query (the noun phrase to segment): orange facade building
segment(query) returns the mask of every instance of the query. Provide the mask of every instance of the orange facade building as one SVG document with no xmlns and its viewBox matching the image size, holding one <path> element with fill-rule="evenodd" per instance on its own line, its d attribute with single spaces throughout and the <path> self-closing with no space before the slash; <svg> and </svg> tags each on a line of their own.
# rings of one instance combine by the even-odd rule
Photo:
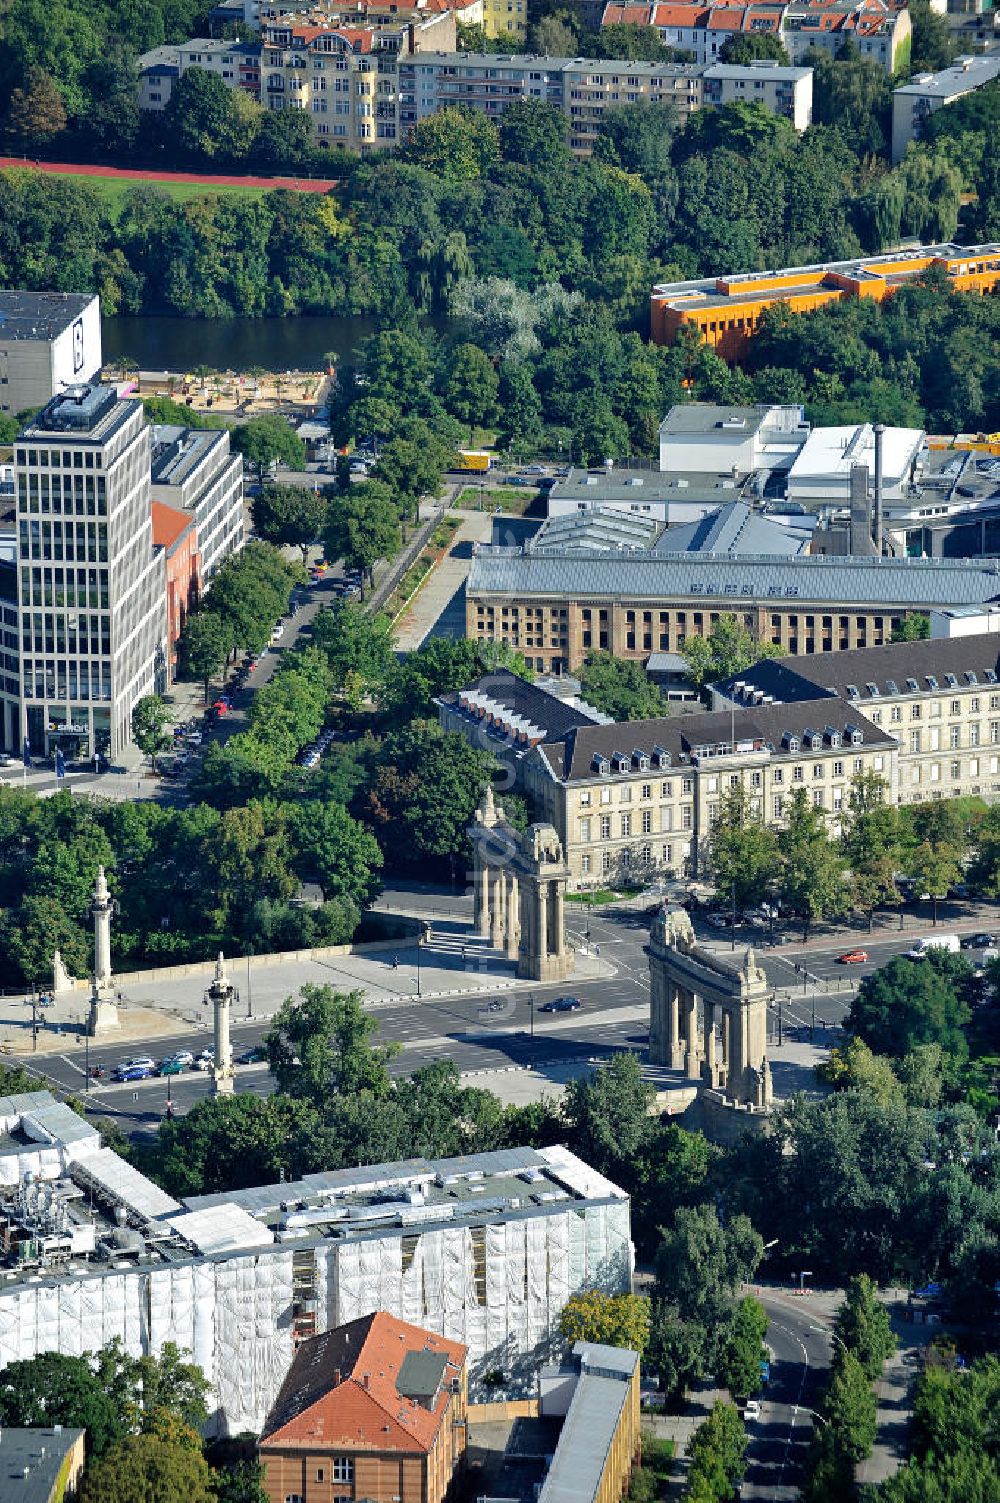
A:
<svg viewBox="0 0 1000 1503">
<path fill-rule="evenodd" d="M 796 312 L 805 312 L 848 297 L 868 297 L 879 301 L 933 269 L 941 269 L 956 291 L 986 293 L 1000 287 L 1000 243 L 967 247 L 944 243 L 854 260 L 654 286 L 651 301 L 651 338 L 658 344 L 672 344 L 683 326 L 691 327 L 725 360 L 738 361 L 744 354 L 765 310 L 781 302 Z"/>
<path fill-rule="evenodd" d="M 176 679 L 178 643 L 189 615 L 198 603 L 200 591 L 200 556 L 195 519 L 191 513 L 155 500 L 151 503 L 153 541 L 154 548 L 163 549 L 166 556 L 166 592 L 168 683 Z"/>
<path fill-rule="evenodd" d="M 379 1311 L 302 1342 L 262 1433 L 259 1448 L 264 1488 L 271 1503 L 439 1503 L 452 1494 L 466 1451 L 467 1394 L 466 1347 Z"/>
</svg>

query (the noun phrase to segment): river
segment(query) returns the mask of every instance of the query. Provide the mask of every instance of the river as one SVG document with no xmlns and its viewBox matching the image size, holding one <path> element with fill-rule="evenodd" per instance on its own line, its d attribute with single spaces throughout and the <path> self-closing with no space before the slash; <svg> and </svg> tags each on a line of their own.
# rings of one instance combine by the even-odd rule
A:
<svg viewBox="0 0 1000 1503">
<path fill-rule="evenodd" d="M 137 362 L 141 371 L 186 373 L 201 365 L 216 370 L 248 371 L 256 366 L 271 372 L 320 369 L 329 353 L 344 361 L 378 327 L 375 319 L 368 317 L 296 316 L 263 318 L 187 319 L 177 317 L 125 316 L 102 319 L 103 359 L 110 364 L 124 355 Z"/>
</svg>

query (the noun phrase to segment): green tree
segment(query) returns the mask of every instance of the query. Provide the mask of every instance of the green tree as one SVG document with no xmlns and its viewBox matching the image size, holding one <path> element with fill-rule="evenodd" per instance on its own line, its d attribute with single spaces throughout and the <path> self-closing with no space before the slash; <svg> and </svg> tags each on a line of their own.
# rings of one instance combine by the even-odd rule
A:
<svg viewBox="0 0 1000 1503">
<path fill-rule="evenodd" d="M 61 93 L 53 79 L 43 69 L 31 68 L 23 84 L 11 91 L 4 123 L 4 136 L 15 150 L 34 150 L 45 147 L 67 127 L 67 114 Z"/>
<path fill-rule="evenodd" d="M 286 419 L 278 413 L 268 413 L 251 419 L 232 430 L 231 443 L 233 450 L 255 469 L 259 481 L 262 486 L 271 466 L 281 464 L 292 470 L 303 471 L 306 463 L 305 446 L 292 429 Z M 198 69 L 189 69 L 181 81 L 197 73 Z M 227 94 L 233 93 L 218 81 Z"/>
<path fill-rule="evenodd" d="M 410 131 L 401 149 L 403 160 L 425 168 L 446 183 L 455 185 L 470 182 L 484 175 L 497 160 L 499 152 L 499 133 L 496 125 L 479 112 L 460 106 L 449 106 L 418 122 Z"/>
<path fill-rule="evenodd" d="M 928 639 L 930 635 L 930 618 L 926 614 L 918 612 L 905 617 L 893 628 L 890 640 L 894 643 L 911 642 Z"/>
<path fill-rule="evenodd" d="M 994 805 L 987 809 L 974 828 L 972 854 L 968 875 L 971 882 L 983 895 L 995 900 L 1000 896 L 1000 808 Z"/>
<path fill-rule="evenodd" d="M 686 1497 L 693 1503 L 724 1503 L 734 1495 L 745 1472 L 746 1431 L 739 1413 L 734 1405 L 716 1401 L 707 1419 L 695 1430 L 688 1447 L 689 1464 Z"/>
<path fill-rule="evenodd" d="M 592 34 L 592 47 L 588 47 L 588 55 L 600 58 L 656 62 L 682 62 L 690 59 L 690 54 L 663 44 L 654 28 L 645 24 L 627 23 L 613 23 L 601 26 L 597 32 Z"/>
<path fill-rule="evenodd" d="M 170 748 L 172 738 L 165 730 L 170 716 L 168 707 L 158 694 L 150 694 L 139 699 L 133 708 L 131 716 L 131 731 L 134 742 L 149 759 L 151 768 L 155 772 L 155 759 L 157 754 Z"/>
<path fill-rule="evenodd" d="M 722 614 L 707 636 L 694 635 L 687 637 L 682 647 L 682 653 L 688 664 L 688 675 L 697 688 L 707 681 L 722 680 L 744 671 L 763 659 L 779 656 L 781 650 L 772 644 L 759 642 L 748 628 L 733 614 Z"/>
<path fill-rule="evenodd" d="M 898 905 L 901 896 L 894 876 L 899 869 L 902 838 L 897 807 L 885 802 L 886 784 L 882 778 L 872 772 L 856 775 L 852 781 L 846 814 L 842 821 L 841 848 L 850 873 L 850 893 L 853 906 L 867 915 L 871 930 L 875 910 L 880 907 Z"/>
<path fill-rule="evenodd" d="M 594 145 L 594 154 L 597 159 L 615 164 L 630 173 L 637 173 L 648 183 L 658 182 L 662 185 L 657 196 L 662 200 L 665 189 L 668 203 L 676 194 L 676 175 L 671 167 L 670 150 L 677 128 L 677 117 L 673 104 L 641 99 L 634 104 L 607 108 L 603 112 Z"/>
<path fill-rule="evenodd" d="M 449 357 L 440 391 L 441 398 L 450 412 L 471 430 L 476 426 L 488 423 L 496 416 L 496 407 L 499 390 L 499 378 L 491 360 L 477 345 L 466 343 L 456 346 Z"/>
<path fill-rule="evenodd" d="M 642 1353 L 648 1343 L 650 1331 L 650 1306 L 647 1297 L 631 1294 L 609 1296 L 595 1289 L 572 1295 L 559 1316 L 559 1332 L 567 1342 L 595 1342 L 629 1349 Z"/>
<path fill-rule="evenodd" d="M 619 721 L 637 720 L 662 717 L 669 714 L 669 708 L 658 688 L 647 676 L 642 664 L 634 660 L 616 658 L 612 652 L 589 652 L 579 674 L 585 699 L 595 708 Z"/>
<path fill-rule="evenodd" d="M 783 906 L 798 915 L 802 920 L 804 940 L 808 938 L 810 927 L 816 920 L 842 912 L 845 901 L 843 858 L 829 838 L 822 810 L 811 804 L 804 788 L 794 790 L 789 802 L 785 827 L 778 832 L 778 848 L 781 864 L 778 882 L 779 895 Z"/>
<path fill-rule="evenodd" d="M 778 843 L 775 833 L 764 825 L 760 812 L 754 813 L 749 793 L 742 786 L 727 793 L 720 802 L 717 816 L 711 828 L 708 856 L 709 869 L 717 892 L 741 911 L 767 894 L 779 871 Z"/>
<path fill-rule="evenodd" d="M 630 1052 L 620 1052 L 588 1074 L 577 1077 L 568 1083 L 564 1103 L 564 1115 L 570 1130 L 575 1151 L 605 1174 L 613 1175 L 619 1165 L 633 1162 L 640 1155 L 650 1132 L 650 1111 L 655 1093 L 643 1079 L 638 1057 Z"/>
<path fill-rule="evenodd" d="M 295 487 L 267 484 L 253 503 L 253 517 L 255 530 L 264 540 L 276 546 L 286 545 L 295 546 L 301 549 L 303 566 L 307 565 L 309 548 L 322 537 L 328 514 L 328 498 L 323 492 L 304 487 Z"/>
<path fill-rule="evenodd" d="M 493 764 L 493 759 L 458 735 L 444 732 L 435 722 L 416 721 L 387 737 L 377 756 L 374 777 L 368 792 L 364 816 L 371 824 L 390 866 L 396 869 L 417 866 L 425 870 L 428 863 L 453 871 L 457 862 L 466 858 L 468 828 Z"/>
<path fill-rule="evenodd" d="M 9 1362 L 0 1375 L 0 1423 L 7 1427 L 50 1427 L 58 1423 L 64 1428 L 85 1428 L 87 1452 L 90 1458 L 98 1457 L 124 1435 L 127 1421 L 95 1374 L 87 1358 L 46 1351 L 35 1357 Z"/>
<path fill-rule="evenodd" d="M 164 112 L 164 135 L 176 160 L 239 160 L 247 155 L 257 130 L 261 110 L 252 108 L 253 101 L 240 90 L 230 89 L 218 75 L 197 67 L 188 69 L 177 79 Z"/>
<path fill-rule="evenodd" d="M 561 109 L 537 99 L 514 99 L 504 111 L 500 124 L 500 151 L 505 162 L 514 162 L 546 174 L 570 170 L 571 160 L 568 145 L 568 122 Z"/>
<path fill-rule="evenodd" d="M 934 12 L 928 0 L 913 0 L 910 10 L 912 30 L 910 67 L 914 73 L 923 71 L 938 72 L 946 67 L 954 60 L 957 48 L 945 17 Z"/>
<path fill-rule="evenodd" d="M 933 923 L 937 923 L 937 904 L 961 878 L 960 851 L 949 843 L 924 839 L 906 859 L 906 871 L 913 883 L 915 892 L 920 896 L 928 895 L 932 903 Z"/>
<path fill-rule="evenodd" d="M 313 644 L 325 654 L 331 675 L 333 691 L 352 709 L 359 710 L 366 699 L 378 696 L 395 661 L 394 642 L 391 622 L 385 615 L 370 616 L 354 603 L 342 599 L 313 617 Z"/>
<path fill-rule="evenodd" d="M 938 1044 L 952 1060 L 963 1061 L 969 1052 L 964 1031 L 972 1015 L 963 993 L 972 971 L 966 960 L 950 955 L 940 956 L 932 950 L 924 958 L 913 960 L 901 955 L 861 981 L 846 1022 L 849 1029 L 878 1053 L 901 1059 L 923 1044 Z"/>
<path fill-rule="evenodd" d="M 548 14 L 541 17 L 532 25 L 529 35 L 529 48 L 532 53 L 541 56 L 564 57 L 577 55 L 577 32 L 565 11 L 562 15 Z"/>
<path fill-rule="evenodd" d="M 346 495 L 335 498 L 331 503 L 323 540 L 328 557 L 341 559 L 347 567 L 357 569 L 373 583 L 375 565 L 379 560 L 392 558 L 401 546 L 399 515 L 389 488 L 378 481 L 367 481 L 353 487 Z"/>
<path fill-rule="evenodd" d="M 761 1365 L 767 1355 L 764 1340 L 768 1327 L 768 1316 L 762 1305 L 751 1296 L 746 1296 L 737 1303 L 722 1350 L 718 1377 L 732 1395 L 743 1397 L 754 1393 L 761 1387 Z"/>
<path fill-rule="evenodd" d="M 184 625 L 179 646 L 179 654 L 182 673 L 187 677 L 203 680 L 205 703 L 209 702 L 209 682 L 222 671 L 235 645 L 232 628 L 217 612 L 203 609 L 192 613 Z"/>
<path fill-rule="evenodd" d="M 183 1427 L 173 1427 L 170 1439 L 151 1434 L 124 1437 L 86 1470 L 81 1489 L 81 1503 L 134 1503 L 141 1498 L 146 1503 L 214 1503 L 210 1471 L 201 1451 L 197 1434 Z"/>
<path fill-rule="evenodd" d="M 719 52 L 719 62 L 748 66 L 757 60 L 773 60 L 784 66 L 790 65 L 790 58 L 778 35 L 769 33 L 735 33 L 723 45 Z"/>
<path fill-rule="evenodd" d="M 324 899 L 344 899 L 359 909 L 367 908 L 382 888 L 377 874 L 383 863 L 382 853 L 373 835 L 340 805 L 307 798 L 293 807 L 292 826 L 299 852 L 298 860 L 302 876 L 316 878 L 323 891 Z"/>
<path fill-rule="evenodd" d="M 307 984 L 300 988 L 298 999 L 286 998 L 264 1040 L 270 1069 L 277 1082 L 279 1090 L 321 1106 L 330 1093 L 351 1095 L 364 1090 L 380 1098 L 387 1096 L 390 1086 L 387 1064 L 398 1051 L 398 1045 L 371 1046 L 369 1041 L 378 1031 L 378 1021 L 364 1011 L 362 992 L 338 993 L 332 987 Z"/>
<path fill-rule="evenodd" d="M 831 1380 L 821 1403 L 821 1409 L 836 1440 L 839 1452 L 855 1464 L 870 1454 L 875 1441 L 877 1408 L 875 1398 L 863 1365 L 852 1352 L 839 1349 L 834 1359 Z"/>
<path fill-rule="evenodd" d="M 873 1382 L 880 1377 L 884 1363 L 895 1350 L 898 1343 L 892 1330 L 888 1311 L 878 1300 L 875 1287 L 870 1278 L 863 1274 L 851 1280 L 833 1326 L 835 1335 L 857 1359 L 869 1381 Z"/>
</svg>

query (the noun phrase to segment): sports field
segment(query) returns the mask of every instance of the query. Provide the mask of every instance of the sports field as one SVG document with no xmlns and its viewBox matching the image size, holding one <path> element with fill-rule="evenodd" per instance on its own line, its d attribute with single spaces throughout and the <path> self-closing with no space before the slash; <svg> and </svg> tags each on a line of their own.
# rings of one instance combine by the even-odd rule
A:
<svg viewBox="0 0 1000 1503">
<path fill-rule="evenodd" d="M 121 169 L 81 164 L 40 162 L 17 157 L 0 156 L 0 169 L 24 169 L 85 182 L 107 199 L 110 210 L 115 211 L 128 192 L 139 186 L 152 186 L 180 200 L 201 197 L 208 193 L 256 196 L 279 189 L 301 192 L 325 193 L 337 186 L 336 180 L 278 177 L 194 174 Z"/>
</svg>

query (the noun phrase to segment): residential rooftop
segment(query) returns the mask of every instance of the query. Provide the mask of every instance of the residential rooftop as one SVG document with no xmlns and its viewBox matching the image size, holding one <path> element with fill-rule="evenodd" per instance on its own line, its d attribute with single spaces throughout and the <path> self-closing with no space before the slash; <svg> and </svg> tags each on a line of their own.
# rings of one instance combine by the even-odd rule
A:
<svg viewBox="0 0 1000 1503">
<path fill-rule="evenodd" d="M 897 95 L 913 95 L 933 99 L 949 100 L 981 87 L 1000 77 L 1000 57 L 993 55 L 958 57 L 954 64 L 936 73 L 925 72 L 916 75 L 893 91 Z"/>
<path fill-rule="evenodd" d="M 78 442 L 82 444 L 105 444 L 125 419 L 142 406 L 137 399 L 120 399 L 115 386 L 97 382 L 67 387 L 48 402 L 19 435 L 18 445 L 26 441 L 51 442 L 57 438 L 63 442 Z"/>
<path fill-rule="evenodd" d="M 523 750 L 543 740 L 559 740 L 576 726 L 605 722 L 609 718 L 588 706 L 583 706 L 575 696 L 567 700 L 503 668 L 487 674 L 465 688 L 440 695 L 436 703 L 482 727 L 485 733 L 500 746 Z"/>
<path fill-rule="evenodd" d="M 557 481 L 550 491 L 550 501 L 574 501 L 591 506 L 614 503 L 625 505 L 661 504 L 665 502 L 720 504 L 741 495 L 745 484 L 734 479 L 729 469 L 713 473 L 673 470 L 668 473 L 658 471 L 616 467 L 612 469 L 571 469 L 569 475 Z"/>
<path fill-rule="evenodd" d="M 594 1343 L 576 1342 L 572 1357 L 580 1373 L 550 1466 L 538 1495 L 538 1503 L 597 1503 L 602 1496 L 607 1463 L 621 1420 L 622 1412 L 630 1400 L 630 1385 L 639 1363 L 638 1352 Z"/>
<path fill-rule="evenodd" d="M 49 1503 L 54 1496 L 63 1497 L 57 1485 L 68 1454 L 85 1434 L 84 1430 L 66 1428 L 57 1425 L 50 1427 L 19 1428 L 4 1426 L 0 1432 L 0 1496 L 4 1503 Z"/>
</svg>

